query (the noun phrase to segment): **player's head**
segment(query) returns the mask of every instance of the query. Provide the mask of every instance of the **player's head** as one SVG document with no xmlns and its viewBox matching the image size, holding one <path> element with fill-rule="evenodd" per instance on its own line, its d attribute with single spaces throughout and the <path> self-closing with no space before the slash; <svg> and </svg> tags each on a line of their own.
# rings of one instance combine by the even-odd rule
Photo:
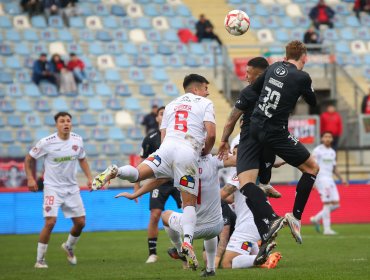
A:
<svg viewBox="0 0 370 280">
<path fill-rule="evenodd" d="M 158 110 L 158 105 L 157 104 L 153 104 L 152 107 L 152 112 L 153 114 L 157 114 Z"/>
<path fill-rule="evenodd" d="M 286 60 L 289 61 L 289 60 L 295 62 L 296 65 L 299 70 L 302 70 L 304 66 L 307 61 L 307 49 L 305 45 L 301 41 L 296 40 L 289 42 L 286 46 Z"/>
<path fill-rule="evenodd" d="M 183 83 L 183 87 L 186 93 L 192 93 L 199 96 L 206 97 L 209 95 L 208 90 L 208 84 L 209 84 L 208 80 L 204 77 L 200 75 L 196 74 L 188 74 L 184 79 Z"/>
<path fill-rule="evenodd" d="M 158 108 L 156 114 L 156 120 L 158 123 L 160 128 L 162 122 L 163 116 L 163 115 L 165 108 L 166 107 L 162 106 Z"/>
<path fill-rule="evenodd" d="M 331 132 L 327 131 L 323 133 L 322 133 L 321 137 L 321 141 L 326 147 L 330 147 L 333 141 L 333 134 Z"/>
<path fill-rule="evenodd" d="M 54 116 L 55 124 L 56 122 L 56 127 L 58 131 L 58 133 L 63 134 L 67 134 L 71 132 L 72 124 L 72 115 L 67 112 L 59 112 Z"/>
<path fill-rule="evenodd" d="M 268 61 L 263 57 L 255 57 L 248 61 L 246 69 L 246 74 L 245 78 L 246 80 L 249 84 L 253 84 L 255 82 L 259 75 L 263 73 L 269 65 Z"/>
<path fill-rule="evenodd" d="M 334 113 L 336 111 L 336 107 L 332 104 L 331 104 L 327 106 L 327 112 L 332 113 Z"/>
</svg>

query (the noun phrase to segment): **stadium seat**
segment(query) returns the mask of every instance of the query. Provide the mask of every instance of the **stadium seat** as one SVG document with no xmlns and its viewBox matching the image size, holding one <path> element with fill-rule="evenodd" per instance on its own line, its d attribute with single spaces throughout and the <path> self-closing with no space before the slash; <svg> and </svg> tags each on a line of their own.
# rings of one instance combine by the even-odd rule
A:
<svg viewBox="0 0 370 280">
<path fill-rule="evenodd" d="M 137 18 L 136 21 L 137 28 L 145 30 L 148 30 L 153 28 L 152 23 L 152 22 L 151 18 L 145 17 L 140 17 L 142 18 Z"/>
<path fill-rule="evenodd" d="M 345 57 L 345 61 L 347 65 L 356 66 L 361 66 L 363 65 L 363 61 L 361 57 L 358 55 L 354 54 L 350 54 Z"/>
<path fill-rule="evenodd" d="M 368 51 L 364 42 L 365 41 L 357 40 L 356 40 L 351 42 L 351 50 L 353 54 L 362 55 L 368 53 Z"/>
<path fill-rule="evenodd" d="M 154 99 L 150 99 L 149 102 L 149 107 L 152 108 L 152 106 L 157 105 L 155 106 L 161 107 L 165 105 L 165 103 L 163 99 L 161 98 L 152 98 Z"/>
<path fill-rule="evenodd" d="M 142 140 L 144 137 L 143 133 L 142 133 L 141 129 L 140 129 L 136 127 L 132 127 L 134 128 L 129 128 L 127 134 L 130 139 L 138 141 L 138 140 Z"/>
<path fill-rule="evenodd" d="M 147 4 L 143 5 L 143 11 L 146 16 L 155 17 L 160 15 L 160 14 L 157 8 L 157 5 L 152 3 Z"/>
<path fill-rule="evenodd" d="M 98 152 L 97 145 L 95 144 L 88 143 L 84 144 L 84 149 L 89 157 L 97 157 L 99 154 L 99 150 Z"/>
<path fill-rule="evenodd" d="M 55 121 L 52 115 L 46 114 L 48 115 L 45 115 L 43 119 L 43 123 L 45 126 L 54 127 L 55 127 Z"/>
<path fill-rule="evenodd" d="M 130 68 L 129 71 L 129 79 L 133 81 L 140 82 L 140 81 L 144 81 L 144 75 L 142 71 L 140 69 L 136 68 Z"/>
<path fill-rule="evenodd" d="M 149 30 L 146 32 L 146 36 L 147 40 L 148 40 L 152 42 L 160 42 L 162 41 L 162 37 L 161 32 L 160 32 L 156 30 Z"/>
<path fill-rule="evenodd" d="M 51 133 L 49 129 L 45 128 L 38 128 L 36 129 L 35 130 L 35 139 L 41 139 L 46 137 L 50 135 Z"/>
<path fill-rule="evenodd" d="M 363 40 L 370 40 L 370 33 L 369 29 L 365 27 L 360 27 L 362 28 L 356 28 L 355 31 L 355 35 L 357 38 L 361 38 Z M 370 52 L 370 49 L 369 50 Z"/>
<path fill-rule="evenodd" d="M 284 30 L 276 30 L 275 33 L 276 39 L 281 42 L 284 42 L 289 41 L 289 36 L 288 32 L 287 32 Z"/>
<path fill-rule="evenodd" d="M 74 127 L 73 130 L 73 132 L 77 134 L 82 137 L 82 139 L 85 141 L 83 142 L 88 141 L 90 140 L 90 138 L 89 134 L 85 128 L 78 127 Z"/>
<path fill-rule="evenodd" d="M 108 166 L 108 162 L 105 160 L 97 159 L 99 160 L 94 160 L 92 163 L 92 170 L 95 170 L 96 172 L 100 172 L 104 171 L 107 167 Z"/>
<path fill-rule="evenodd" d="M 139 45 L 139 53 L 142 54 L 148 55 L 152 55 L 156 54 L 156 51 L 153 44 L 149 43 L 143 43 Z"/>
<path fill-rule="evenodd" d="M 260 43 L 273 43 L 275 41 L 271 32 L 269 29 L 260 29 L 262 30 L 258 30 L 257 35 L 258 39 Z"/>
<path fill-rule="evenodd" d="M 291 31 L 290 38 L 290 40 L 302 40 L 302 39 L 304 36 L 305 31 L 302 29 L 298 29 L 298 28 L 296 29 Z"/>
<path fill-rule="evenodd" d="M 117 84 L 115 87 L 115 93 L 117 96 L 126 97 L 130 96 L 132 95 L 132 91 L 130 89 L 127 84 Z"/>
<path fill-rule="evenodd" d="M 23 127 L 23 122 L 21 117 L 17 115 L 10 115 L 8 116 L 7 117 L 7 125 L 11 127 L 16 128 Z"/>
<path fill-rule="evenodd" d="M 98 121 L 101 126 L 112 126 L 114 125 L 114 121 L 113 116 L 110 112 L 101 112 L 103 113 L 99 113 L 98 117 Z"/>
<path fill-rule="evenodd" d="M 341 39 L 350 41 L 355 39 L 355 33 L 354 33 L 352 28 L 342 28 L 344 29 L 340 29 L 340 31 Z"/>
<path fill-rule="evenodd" d="M 30 51 L 30 50 L 28 45 L 22 42 L 15 44 L 14 48 L 14 52 L 18 55 L 23 56 L 29 56 L 31 54 Z"/>
<path fill-rule="evenodd" d="M 170 17 L 172 18 L 168 18 L 168 23 L 171 28 L 174 29 L 178 30 L 183 28 L 185 27 L 185 23 L 183 18 L 181 17 Z M 168 29 L 170 27 L 164 28 L 163 29 L 164 24 L 162 21 L 164 21 L 167 19 L 163 17 L 158 17 L 153 19 L 153 25 L 156 29 L 160 30 L 164 29 Z M 154 20 L 158 21 L 157 25 L 159 26 L 157 28 L 155 24 L 154 25 Z M 161 27 L 162 29 L 160 29 Z"/>
<path fill-rule="evenodd" d="M 5 86 L 6 91 L 6 95 L 12 98 L 21 98 L 23 97 L 23 93 L 19 84 L 9 84 Z"/>
<path fill-rule="evenodd" d="M 47 28 L 47 26 L 46 21 L 44 16 L 33 16 L 31 19 L 31 23 L 33 27 L 41 29 L 43 29 Z"/>
<path fill-rule="evenodd" d="M 159 44 L 157 48 L 157 52 L 162 55 L 169 55 L 173 54 L 173 52 L 172 48 L 170 44 L 162 43 L 163 44 Z"/>
<path fill-rule="evenodd" d="M 185 65 L 189 67 L 199 67 L 201 66 L 200 61 L 198 57 L 193 55 L 190 55 L 185 57 Z"/>
<path fill-rule="evenodd" d="M 131 3 L 133 4 L 128 4 L 126 10 L 128 16 L 132 18 L 136 18 L 144 16 L 140 5 L 135 3 Z"/>
<path fill-rule="evenodd" d="M 188 55 L 189 51 L 187 45 L 180 43 L 174 45 L 174 53 L 178 54 L 179 55 Z"/>
<path fill-rule="evenodd" d="M 337 41 L 338 39 L 338 37 L 335 29 L 325 29 L 323 33 L 323 36 L 324 40 L 331 41 Z"/>
<path fill-rule="evenodd" d="M 280 28 L 280 24 L 278 19 L 274 17 L 266 17 L 265 19 L 264 17 L 263 23 L 264 27 L 270 29 L 278 29 Z"/>
<path fill-rule="evenodd" d="M 73 36 L 71 32 L 69 30 L 65 29 L 60 29 L 62 30 L 58 30 L 58 36 L 59 40 L 63 41 L 64 42 L 72 42 L 73 40 Z"/>
<path fill-rule="evenodd" d="M 122 127 L 130 127 L 134 125 L 134 122 L 132 116 L 129 112 L 124 110 L 119 110 L 121 111 L 116 112 L 115 117 L 115 122 L 117 126 Z"/>
<path fill-rule="evenodd" d="M 165 70 L 163 69 L 156 69 L 152 71 L 152 78 L 157 81 L 162 82 L 168 81 L 169 79 L 167 74 Z"/>
<path fill-rule="evenodd" d="M 7 154 L 12 157 L 24 157 L 26 154 L 27 153 L 25 149 L 20 145 L 14 144 L 10 144 L 7 148 Z"/>
<path fill-rule="evenodd" d="M 107 31 L 103 30 L 98 30 L 96 33 L 96 40 L 104 42 L 111 42 L 113 39 L 112 35 Z"/>
<path fill-rule="evenodd" d="M 214 55 L 212 54 L 207 54 L 209 55 L 205 55 L 201 57 L 201 65 L 205 67 L 214 67 L 215 62 L 214 57 Z"/>
<path fill-rule="evenodd" d="M 110 98 L 112 99 L 107 100 L 106 106 L 111 110 L 115 111 L 119 111 L 123 109 L 123 105 L 122 107 L 121 102 L 119 99 L 115 98 Z"/>
<path fill-rule="evenodd" d="M 167 65 L 174 68 L 179 68 L 184 66 L 183 59 L 178 55 L 171 55 L 166 58 L 167 62 Z"/>
<path fill-rule="evenodd" d="M 67 44 L 67 49 L 68 53 L 74 53 L 78 55 L 84 54 L 83 53 L 82 49 L 80 45 L 81 44 L 74 43 L 71 43 Z"/>
<path fill-rule="evenodd" d="M 2 99 L 6 96 L 5 95 L 3 88 L 0 87 L 0 99 Z"/>
<path fill-rule="evenodd" d="M 13 52 L 10 45 L 8 44 L 0 44 L 0 55 L 3 56 L 9 56 L 13 54 Z"/>
<path fill-rule="evenodd" d="M 117 146 L 111 143 L 103 143 L 101 149 L 102 147 L 102 153 L 108 156 L 115 156 L 119 154 L 121 154 L 120 153 Z M 109 137 L 110 139 L 112 138 L 110 137 Z M 110 130 L 109 133 L 111 132 Z"/>
<path fill-rule="evenodd" d="M 122 154 L 127 155 L 135 154 L 134 146 L 132 144 L 126 143 L 121 143 L 119 146 L 120 150 L 120 153 L 124 153 Z"/>
<path fill-rule="evenodd" d="M 14 2 L 10 1 L 6 1 L 8 2 L 4 4 L 4 9 L 7 14 L 12 15 L 18 15 L 22 13 L 21 8 L 19 4 L 19 3 Z"/>
<path fill-rule="evenodd" d="M 85 103 L 82 99 L 74 99 L 73 101 L 72 99 L 71 106 L 74 111 L 86 111 L 87 109 L 87 107 Z"/>
<path fill-rule="evenodd" d="M 86 72 L 85 70 L 88 80 L 92 82 L 99 82 L 101 81 L 101 77 L 99 72 L 92 68 L 90 69 L 86 69 Z"/>
<path fill-rule="evenodd" d="M 66 101 L 63 99 L 59 97 L 59 98 L 52 100 L 52 109 L 55 111 L 69 111 L 70 108 L 69 107 Z"/>
<path fill-rule="evenodd" d="M 119 27 L 118 23 L 114 17 L 104 17 L 103 20 L 103 25 L 105 28 L 106 29 L 115 29 L 119 28 Z"/>
<path fill-rule="evenodd" d="M 41 93 L 38 87 L 34 84 L 26 84 L 28 85 L 24 85 L 24 92 L 25 92 L 27 96 L 32 97 L 38 98 L 41 97 Z"/>
<path fill-rule="evenodd" d="M 11 28 L 12 28 L 12 23 L 9 18 L 10 17 L 4 16 L 0 16 L 0 28 L 4 29 L 5 30 Z"/>
<path fill-rule="evenodd" d="M 64 28 L 64 25 L 62 17 L 58 15 L 51 15 L 48 19 L 48 23 L 49 27 L 57 29 L 61 29 Z"/>
<path fill-rule="evenodd" d="M 99 55 L 97 59 L 97 65 L 99 69 L 99 70 L 103 70 L 111 68 L 114 68 L 115 66 L 112 56 L 108 55 Z"/>
<path fill-rule="evenodd" d="M 114 141 L 123 141 L 125 140 L 125 136 L 121 129 L 117 127 L 111 127 L 108 132 L 109 134 L 109 139 L 113 140 Z"/>
<path fill-rule="evenodd" d="M 121 68 L 127 68 L 132 66 L 133 64 L 133 62 L 132 64 L 128 55 L 120 55 L 115 58 L 115 62 L 116 66 L 120 67 Z"/>
<path fill-rule="evenodd" d="M 70 17 L 69 20 L 69 24 L 70 28 L 76 29 L 80 29 L 85 28 L 85 25 L 82 17 Z"/>
<path fill-rule="evenodd" d="M 31 132 L 29 130 L 25 129 L 19 129 L 21 130 L 17 130 L 16 134 L 17 140 L 18 141 L 22 143 L 29 143 L 33 142 L 33 138 Z"/>
<path fill-rule="evenodd" d="M 88 100 L 88 108 L 94 112 L 97 111 L 101 111 L 105 109 L 105 108 L 102 102 L 99 98 L 93 97 Z"/>
<path fill-rule="evenodd" d="M 127 97 L 129 98 L 125 98 L 125 106 L 124 106 L 126 110 L 135 111 L 141 110 L 141 107 L 139 102 L 138 99 L 131 97 Z"/>
<path fill-rule="evenodd" d="M 13 70 L 18 70 L 22 68 L 22 64 L 17 56 L 12 56 L 10 57 L 6 57 L 5 62 L 6 67 Z"/>
<path fill-rule="evenodd" d="M 257 4 L 255 7 L 255 11 L 256 15 L 265 17 L 269 16 L 269 12 L 267 8 L 265 6 L 261 4 Z"/>
<path fill-rule="evenodd" d="M 190 10 L 187 6 L 183 5 L 178 5 L 176 8 L 176 14 L 179 16 L 187 17 L 192 16 L 192 14 Z"/>
<path fill-rule="evenodd" d="M 0 83 L 3 84 L 8 84 L 13 82 L 13 77 L 11 73 L 2 71 L 0 69 Z"/>
<path fill-rule="evenodd" d="M 8 30 L 6 30 L 5 33 L 5 39 L 12 42 L 19 42 L 21 41 L 21 37 L 20 33 L 16 30 L 12 29 Z"/>
<path fill-rule="evenodd" d="M 41 121 L 38 115 L 36 114 L 26 114 L 24 118 L 24 123 L 26 127 L 40 127 L 41 125 Z"/>
<path fill-rule="evenodd" d="M 56 86 L 52 84 L 44 82 L 43 82 L 41 83 L 40 83 L 39 87 L 42 94 L 49 97 L 55 97 L 59 95 L 58 91 Z"/>
<path fill-rule="evenodd" d="M 84 1 L 79 1 L 78 5 L 81 16 L 85 16 L 85 17 L 93 15 L 95 15 L 95 12 L 93 10 L 94 5 L 92 5 L 89 3 L 84 3 Z"/>
<path fill-rule="evenodd" d="M 357 28 L 361 27 L 361 25 L 357 17 L 353 16 L 350 16 L 346 17 L 346 24 L 351 27 L 355 27 Z"/>
<path fill-rule="evenodd" d="M 15 107 L 17 112 L 32 112 L 32 108 L 29 101 L 24 99 L 17 99 L 15 102 Z"/>
<path fill-rule="evenodd" d="M 97 141 L 104 141 L 108 140 L 108 135 L 106 131 L 104 130 L 106 129 L 98 128 L 94 128 L 91 133 L 92 138 Z"/>
<path fill-rule="evenodd" d="M 143 95 L 144 96 L 155 96 L 156 94 L 153 88 L 150 84 L 140 84 L 139 87 L 139 94 Z"/>
<path fill-rule="evenodd" d="M 311 21 L 306 17 L 297 17 L 293 19 L 295 20 L 294 21 L 296 28 L 302 28 L 307 29 L 311 25 Z M 301 37 L 300 41 L 302 39 Z"/>
<path fill-rule="evenodd" d="M 111 14 L 118 17 L 125 17 L 127 14 L 124 8 L 121 5 L 117 5 L 115 4 L 111 6 Z"/>
<path fill-rule="evenodd" d="M 61 42 L 51 42 L 49 45 L 49 53 L 52 54 L 58 54 L 62 56 L 67 56 L 67 53 L 63 43 Z"/>
<path fill-rule="evenodd" d="M 179 38 L 176 31 L 171 29 L 166 31 L 165 31 L 163 35 L 164 42 L 165 41 L 166 41 L 174 43 L 178 43 L 179 42 Z"/>
<path fill-rule="evenodd" d="M 35 109 L 40 112 L 50 112 L 50 106 L 47 100 L 41 99 L 35 101 Z"/>
<path fill-rule="evenodd" d="M 140 29 L 134 29 L 129 31 L 129 37 L 131 42 L 136 43 L 140 43 L 145 42 L 147 41 L 145 35 L 144 31 Z"/>
<path fill-rule="evenodd" d="M 99 17 L 103 17 L 108 16 L 110 15 L 110 11 L 108 10 L 108 6 L 105 5 L 101 3 L 100 3 L 96 5 L 94 5 L 95 10 L 95 14 L 99 16 Z"/>
<path fill-rule="evenodd" d="M 114 31 L 113 34 L 114 41 L 121 42 L 127 42 L 128 40 L 128 36 L 126 32 L 126 31 L 119 29 L 121 30 Z"/>
<path fill-rule="evenodd" d="M 350 53 L 350 49 L 347 42 L 343 41 L 338 41 L 337 43 L 336 41 L 335 48 L 338 53 L 342 53 L 345 54 Z"/>
<path fill-rule="evenodd" d="M 56 41 L 55 33 L 49 29 L 47 29 L 40 32 L 40 37 L 43 41 L 52 42 Z"/>
<path fill-rule="evenodd" d="M 91 97 L 95 95 L 95 93 L 92 86 L 90 84 L 86 83 L 82 83 L 78 85 L 78 91 L 79 95 L 89 97 Z"/>
<path fill-rule="evenodd" d="M 81 114 L 80 119 L 80 125 L 87 126 L 96 126 L 98 124 L 96 116 L 96 114 L 88 113 L 83 113 L 85 114 Z"/>
<path fill-rule="evenodd" d="M 125 18 L 120 19 L 120 24 L 124 30 L 130 30 L 136 28 L 136 22 L 134 18 L 127 17 L 123 17 Z"/>
<path fill-rule="evenodd" d="M 92 42 L 91 44 L 90 42 L 88 49 L 90 54 L 93 55 L 103 55 L 105 52 L 103 48 L 103 45 L 99 42 Z"/>
<path fill-rule="evenodd" d="M 198 43 L 191 43 L 189 46 L 190 53 L 197 55 L 205 55 L 205 51 L 203 45 Z"/>
<path fill-rule="evenodd" d="M 159 17 L 154 17 L 152 20 L 152 24 L 155 29 L 157 30 L 161 30 L 161 31 L 169 29 L 169 23 L 168 23 L 166 18 L 162 16 L 157 16 Z M 183 23 L 181 19 L 180 22 L 175 24 L 175 21 L 173 20 L 169 21 L 177 26 L 172 26 L 172 24 L 170 25 L 174 28 L 176 28 L 178 29 L 182 27 L 183 27 Z M 181 27 L 177 27 L 180 25 L 181 25 Z"/>
<path fill-rule="evenodd" d="M 163 56 L 159 55 L 155 55 L 150 57 L 150 65 L 153 67 L 164 67 L 166 66 Z"/>
<path fill-rule="evenodd" d="M 0 143 L 7 144 L 14 143 L 14 139 L 15 141 L 13 134 L 11 130 L 2 130 L 2 132 L 0 134 Z"/>
<path fill-rule="evenodd" d="M 112 82 L 114 83 L 121 82 L 122 78 L 118 70 L 114 69 L 107 69 L 105 72 L 105 80 L 108 82 Z"/>
<path fill-rule="evenodd" d="M 28 29 L 23 32 L 23 36 L 24 40 L 31 42 L 38 42 L 40 39 L 37 32 L 33 29 Z"/>
<path fill-rule="evenodd" d="M 32 52 L 37 54 L 44 53 L 48 53 L 48 50 L 45 43 L 41 42 L 36 43 L 32 44 L 31 43 L 31 48 Z M 32 67 L 32 66 L 34 59 L 32 59 L 32 60 L 31 69 Z"/>
<path fill-rule="evenodd" d="M 96 91 L 97 95 L 101 96 L 102 97 L 111 97 L 113 95 L 111 90 L 109 86 L 107 84 L 103 83 L 99 83 L 94 87 L 96 87 Z"/>
<path fill-rule="evenodd" d="M 85 20 L 86 27 L 92 30 L 102 29 L 103 27 L 100 18 L 97 16 L 88 16 Z"/>
<path fill-rule="evenodd" d="M 176 97 L 180 95 L 180 93 L 177 87 L 174 83 L 168 82 L 163 85 L 163 91 L 167 96 Z"/>
<path fill-rule="evenodd" d="M 174 10 L 171 5 L 165 4 L 161 5 L 159 5 L 159 13 L 164 16 L 167 17 L 172 17 L 176 15 Z"/>
<path fill-rule="evenodd" d="M 149 57 L 144 55 L 140 55 L 136 57 L 135 62 L 135 66 L 143 68 L 148 67 L 149 67 Z"/>
</svg>

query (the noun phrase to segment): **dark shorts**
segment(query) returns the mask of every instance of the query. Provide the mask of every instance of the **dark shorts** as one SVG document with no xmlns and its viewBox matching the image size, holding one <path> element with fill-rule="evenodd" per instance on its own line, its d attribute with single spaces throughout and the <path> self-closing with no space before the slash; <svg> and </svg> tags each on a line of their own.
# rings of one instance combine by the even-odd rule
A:
<svg viewBox="0 0 370 280">
<path fill-rule="evenodd" d="M 224 226 L 230 225 L 230 236 L 234 230 L 235 226 L 236 218 L 236 214 L 231 210 L 229 205 L 226 202 L 222 201 L 221 200 L 222 214 L 224 222 Z"/>
<path fill-rule="evenodd" d="M 171 195 L 174 199 L 176 203 L 178 208 L 181 208 L 182 204 L 181 197 L 180 193 L 177 188 L 175 188 L 171 181 L 171 184 L 167 183 L 150 192 L 150 201 L 149 208 L 150 210 L 155 209 L 159 209 L 164 210 L 165 204 L 169 197 Z"/>
</svg>

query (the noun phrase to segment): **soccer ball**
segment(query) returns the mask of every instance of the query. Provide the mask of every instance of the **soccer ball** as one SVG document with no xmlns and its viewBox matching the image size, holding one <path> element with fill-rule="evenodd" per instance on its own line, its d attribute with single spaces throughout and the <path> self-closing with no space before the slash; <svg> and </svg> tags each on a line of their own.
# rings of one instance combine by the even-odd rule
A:
<svg viewBox="0 0 370 280">
<path fill-rule="evenodd" d="M 250 20 L 248 15 L 244 11 L 238 10 L 231 10 L 226 16 L 224 22 L 225 29 L 231 34 L 235 36 L 239 36 L 247 32 L 249 28 L 250 24 Z"/>
</svg>

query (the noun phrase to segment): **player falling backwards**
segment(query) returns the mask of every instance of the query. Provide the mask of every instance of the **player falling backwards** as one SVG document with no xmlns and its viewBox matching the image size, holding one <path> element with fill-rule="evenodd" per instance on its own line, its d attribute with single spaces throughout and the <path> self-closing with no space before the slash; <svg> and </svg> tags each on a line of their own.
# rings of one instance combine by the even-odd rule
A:
<svg viewBox="0 0 370 280">
<path fill-rule="evenodd" d="M 162 143 L 159 149 L 145 160 L 136 168 L 129 165 L 118 167 L 113 165 L 108 167 L 105 171 L 95 177 L 93 183 L 93 189 L 98 189 L 102 187 L 110 180 L 116 177 L 133 182 L 141 181 L 152 177 L 161 178 L 174 178 L 174 186 L 180 190 L 183 203 L 183 210 L 182 227 L 184 235 L 184 241 L 182 245 L 182 252 L 186 257 L 190 267 L 196 268 L 198 262 L 194 251 L 192 247 L 192 241 L 194 234 L 194 229 L 196 222 L 196 216 L 195 207 L 198 193 L 199 183 L 199 166 L 198 161 L 201 154 L 209 154 L 214 144 L 216 132 L 214 111 L 212 102 L 205 98 L 209 95 L 208 90 L 209 82 L 202 76 L 195 74 L 190 74 L 184 78 L 183 87 L 186 93 L 176 99 L 166 106 L 161 127 Z"/>
<path fill-rule="evenodd" d="M 336 152 L 331 146 L 333 139 L 332 133 L 328 132 L 323 132 L 321 140 L 322 144 L 315 148 L 312 153 L 320 168 L 315 184 L 323 204 L 323 209 L 314 216 L 310 218 L 311 222 L 315 225 L 316 230 L 320 232 L 320 222 L 322 219 L 323 225 L 323 235 L 335 235 L 337 233 L 331 229 L 331 212 L 339 208 L 339 195 L 336 184 L 333 179 L 333 174 L 337 176 L 341 181 L 342 183 L 347 184 L 346 180 L 343 180 L 336 166 Z"/>
<path fill-rule="evenodd" d="M 251 117 L 250 136 L 239 144 L 239 152 L 244 155 L 241 166 L 238 156 L 237 171 L 241 187 L 240 192 L 248 198 L 248 205 L 253 213 L 254 218 L 267 223 L 269 227 L 268 235 L 263 236 L 261 247 L 254 264 L 263 264 L 267 258 L 266 249 L 276 236 L 281 227 L 287 222 L 294 237 L 298 243 L 302 243 L 302 238 L 300 233 L 301 225 L 300 220 L 318 172 L 319 167 L 306 148 L 293 136 L 288 132 L 288 119 L 301 95 L 310 106 L 316 106 L 316 98 L 311 85 L 312 83 L 310 76 L 302 70 L 307 60 L 307 49 L 301 41 L 292 41 L 286 45 L 286 61 L 273 63 L 256 81 L 252 86 L 253 91 L 261 94 Z M 261 151 L 266 147 L 270 149 L 287 163 L 297 168 L 303 173 L 297 185 L 293 213 L 287 213 L 285 217 L 280 217 L 276 214 L 267 200 L 263 191 L 254 184 L 259 171 Z"/>
</svg>

